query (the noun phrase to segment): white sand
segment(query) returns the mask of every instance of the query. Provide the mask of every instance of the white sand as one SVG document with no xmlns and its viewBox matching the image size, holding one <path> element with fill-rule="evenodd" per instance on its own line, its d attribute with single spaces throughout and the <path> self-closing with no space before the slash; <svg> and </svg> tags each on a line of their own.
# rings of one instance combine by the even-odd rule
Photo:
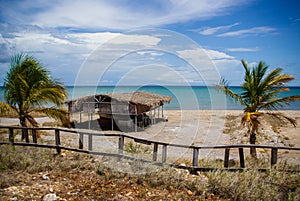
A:
<svg viewBox="0 0 300 201">
<path fill-rule="evenodd" d="M 236 117 L 233 123 L 237 128 L 240 128 L 240 118 L 244 111 L 234 110 L 167 110 L 163 112 L 168 118 L 168 122 L 160 122 L 151 126 L 150 126 L 143 131 L 137 132 L 131 132 L 127 134 L 146 139 L 168 143 L 188 145 L 216 145 L 233 144 L 232 139 L 232 133 L 226 134 L 223 133 L 226 123 L 226 117 L 231 116 Z M 281 111 L 291 118 L 297 119 L 298 127 L 295 128 L 290 125 L 284 125 L 280 130 L 280 135 L 285 136 L 286 144 L 296 147 L 300 147 L 300 111 L 291 110 Z M 191 150 L 185 150 L 168 147 L 168 158 L 171 154 L 176 158 L 181 158 L 186 156 L 191 157 Z M 18 120 L 4 118 L 0 118 L 0 125 L 17 125 Z M 282 153 L 291 155 L 295 160 L 300 161 L 300 151 L 295 152 Z M 199 156 L 207 156 L 211 157 L 211 153 L 208 151 L 201 151 Z M 46 118 L 37 118 L 38 122 L 42 123 L 51 119 Z M 214 156 L 222 158 L 223 154 L 223 150 L 222 153 L 213 153 Z M 261 144 L 267 144 L 281 146 L 276 142 L 267 143 L 267 141 Z M 105 131 L 109 133 L 117 131 Z M 99 145 L 106 142 L 99 142 Z M 227 123 L 232 120 L 227 119 Z M 94 147 L 97 146 L 97 142 L 95 143 Z M 238 132 L 242 132 L 238 130 Z M 116 145 L 116 143 L 112 143 Z"/>
</svg>

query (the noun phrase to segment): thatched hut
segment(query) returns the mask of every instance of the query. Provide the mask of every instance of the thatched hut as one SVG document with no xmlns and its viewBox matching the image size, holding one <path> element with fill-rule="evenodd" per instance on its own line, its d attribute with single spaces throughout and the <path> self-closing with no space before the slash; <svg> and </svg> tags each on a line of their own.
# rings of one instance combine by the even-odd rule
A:
<svg viewBox="0 0 300 201">
<path fill-rule="evenodd" d="M 169 103 L 173 97 L 168 96 L 164 96 L 147 92 L 138 91 L 140 92 L 125 93 L 99 94 L 82 97 L 74 100 L 67 101 L 68 109 L 71 114 L 78 112 L 82 113 L 82 112 L 91 114 L 95 112 L 99 114 L 98 122 L 101 129 L 113 129 L 111 130 L 117 129 L 125 131 L 130 130 L 137 130 L 137 127 L 141 127 L 143 128 L 148 125 L 154 123 L 156 119 L 160 117 L 159 112 L 161 109 L 161 118 L 164 119 L 163 106 L 165 103 Z"/>
</svg>

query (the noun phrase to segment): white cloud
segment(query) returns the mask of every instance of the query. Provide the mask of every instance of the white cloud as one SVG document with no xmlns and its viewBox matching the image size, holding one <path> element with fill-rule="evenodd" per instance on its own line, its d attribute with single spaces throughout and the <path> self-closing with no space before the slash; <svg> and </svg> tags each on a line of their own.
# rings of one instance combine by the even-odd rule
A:
<svg viewBox="0 0 300 201">
<path fill-rule="evenodd" d="M 210 35 L 214 34 L 218 32 L 226 31 L 235 26 L 239 25 L 239 23 L 234 23 L 234 24 L 223 26 L 213 27 L 209 27 L 203 28 L 199 30 L 196 31 L 202 35 Z"/>
<path fill-rule="evenodd" d="M 211 50 L 207 49 L 205 50 L 209 57 L 214 60 L 230 59 L 234 59 L 234 57 L 227 54 L 226 53 L 214 50 Z"/>
<path fill-rule="evenodd" d="M 259 27 L 255 27 L 248 29 L 246 29 L 235 31 L 223 33 L 218 35 L 220 37 L 225 37 L 242 36 L 260 35 L 264 34 L 273 33 L 277 30 L 275 28 L 266 26 L 263 26 Z"/>
<path fill-rule="evenodd" d="M 113 44 L 122 45 L 126 44 L 135 45 L 141 45 L 144 47 L 150 47 L 156 45 L 161 39 L 159 38 L 147 35 L 140 35 L 134 34 L 132 35 L 122 35 L 122 37 L 117 37 L 112 40 L 108 41 L 109 44 Z"/>
<path fill-rule="evenodd" d="M 230 59 L 234 59 L 234 57 L 227 54 L 226 53 L 215 50 L 207 49 L 203 49 L 197 48 L 199 49 L 192 49 L 180 51 L 178 51 L 179 55 L 183 56 L 185 58 L 191 58 L 198 59 L 196 58 L 203 60 L 213 60 Z"/>
<path fill-rule="evenodd" d="M 253 47 L 249 48 L 227 48 L 228 51 L 233 52 L 255 52 L 260 50 L 260 48 L 258 47 Z"/>
<path fill-rule="evenodd" d="M 74 0 L 56 1 L 51 3 L 43 1 L 38 1 L 26 0 L 28 1 L 16 2 L 12 6 L 8 1 L 5 6 L 5 13 L 14 15 L 9 15 L 21 22 L 27 24 L 32 24 L 44 27 L 73 27 L 81 29 L 87 28 L 92 29 L 106 28 L 113 29 L 129 29 L 147 27 L 151 26 L 154 27 L 197 19 L 201 20 L 224 15 L 231 9 L 247 2 L 246 0 L 224 0 L 220 1 L 202 0 L 201 1 L 195 0 L 184 1 L 172 0 L 150 1 L 129 1 L 119 0 L 101 1 L 85 0 L 87 1 Z"/>
</svg>

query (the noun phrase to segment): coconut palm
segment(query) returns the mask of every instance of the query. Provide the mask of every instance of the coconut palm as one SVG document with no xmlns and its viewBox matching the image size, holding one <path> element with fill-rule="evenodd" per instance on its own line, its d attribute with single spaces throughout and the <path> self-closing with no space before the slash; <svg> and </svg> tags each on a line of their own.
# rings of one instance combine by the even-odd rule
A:
<svg viewBox="0 0 300 201">
<path fill-rule="evenodd" d="M 26 127 L 30 126 L 35 127 L 39 125 L 32 115 L 32 113 L 43 113 L 50 117 L 61 120 L 63 124 L 68 123 L 68 118 L 67 111 L 62 108 L 57 108 L 54 106 L 61 106 L 66 97 L 66 88 L 56 79 L 52 79 L 49 71 L 38 62 L 34 57 L 24 54 L 17 54 L 11 58 L 10 67 L 5 79 L 3 87 L 4 91 L 4 96 L 6 103 L 1 103 L 1 114 L 10 111 L 14 111 L 18 115 L 21 127 Z M 49 104 L 55 104 L 50 107 Z"/>
<path fill-rule="evenodd" d="M 300 101 L 300 95 L 283 97 L 278 95 L 284 91 L 288 91 L 289 89 L 286 85 L 286 83 L 294 79 L 294 77 L 288 74 L 282 74 L 282 68 L 277 68 L 267 73 L 269 67 L 262 61 L 251 69 L 246 62 L 242 59 L 242 63 L 245 70 L 244 82 L 241 87 L 242 90 L 241 94 L 234 93 L 228 86 L 228 82 L 223 77 L 217 87 L 227 95 L 244 106 L 244 114 L 241 121 L 242 125 L 248 127 L 249 139 L 250 144 L 255 144 L 258 127 L 260 123 L 259 117 L 265 115 L 270 115 L 275 118 L 281 121 L 287 121 L 296 127 L 296 121 L 293 119 L 284 115 L 276 110 L 281 109 L 286 105 L 293 101 Z M 250 152 L 251 156 L 256 157 L 256 149 L 251 147 Z M 274 110 L 277 112 L 270 112 Z"/>
</svg>

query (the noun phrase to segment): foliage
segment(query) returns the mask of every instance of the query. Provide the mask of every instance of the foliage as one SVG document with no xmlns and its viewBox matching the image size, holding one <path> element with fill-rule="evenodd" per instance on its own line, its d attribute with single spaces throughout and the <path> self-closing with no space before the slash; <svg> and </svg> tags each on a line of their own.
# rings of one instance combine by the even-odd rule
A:
<svg viewBox="0 0 300 201">
<path fill-rule="evenodd" d="M 10 68 L 5 78 L 3 87 L 4 89 L 4 96 L 6 103 L 1 103 L 1 114 L 4 114 L 13 110 L 16 112 L 18 117 L 19 117 L 21 126 L 31 126 L 36 127 L 38 125 L 32 114 L 34 112 L 46 114 L 48 116 L 56 119 L 60 119 L 64 124 L 68 124 L 67 112 L 64 108 L 48 107 L 45 106 L 52 104 L 56 106 L 61 106 L 66 96 L 66 89 L 60 81 L 56 79 L 52 79 L 49 71 L 38 62 L 34 57 L 24 54 L 17 54 L 11 58 Z"/>
<path fill-rule="evenodd" d="M 150 151 L 149 147 L 142 146 L 142 145 L 137 143 L 133 143 L 131 140 L 130 142 L 125 144 L 124 147 L 124 151 L 131 154 L 146 154 L 150 152 Z"/>
<path fill-rule="evenodd" d="M 233 99 L 239 103 L 244 106 L 244 115 L 241 120 L 241 122 L 243 125 L 248 127 L 248 132 L 250 135 L 250 139 L 249 137 L 250 144 L 255 144 L 256 140 L 256 136 L 258 127 L 260 123 L 259 117 L 266 113 L 282 121 L 286 120 L 292 124 L 292 125 L 296 126 L 296 121 L 293 119 L 286 116 L 282 113 L 277 112 L 273 114 L 267 111 L 282 109 L 286 105 L 293 101 L 300 101 L 300 95 L 282 97 L 278 96 L 284 91 L 288 91 L 290 89 L 284 85 L 295 78 L 288 74 L 282 74 L 282 68 L 277 68 L 267 73 L 269 67 L 262 61 L 252 68 L 253 69 L 249 68 L 247 63 L 242 59 L 242 63 L 245 70 L 244 82 L 241 87 L 242 91 L 240 95 L 232 91 L 228 85 L 228 81 L 222 78 L 217 88 Z M 256 157 L 256 152 L 253 147 L 250 151 L 252 156 Z M 261 112 L 261 110 L 265 110 L 268 112 Z"/>
</svg>

